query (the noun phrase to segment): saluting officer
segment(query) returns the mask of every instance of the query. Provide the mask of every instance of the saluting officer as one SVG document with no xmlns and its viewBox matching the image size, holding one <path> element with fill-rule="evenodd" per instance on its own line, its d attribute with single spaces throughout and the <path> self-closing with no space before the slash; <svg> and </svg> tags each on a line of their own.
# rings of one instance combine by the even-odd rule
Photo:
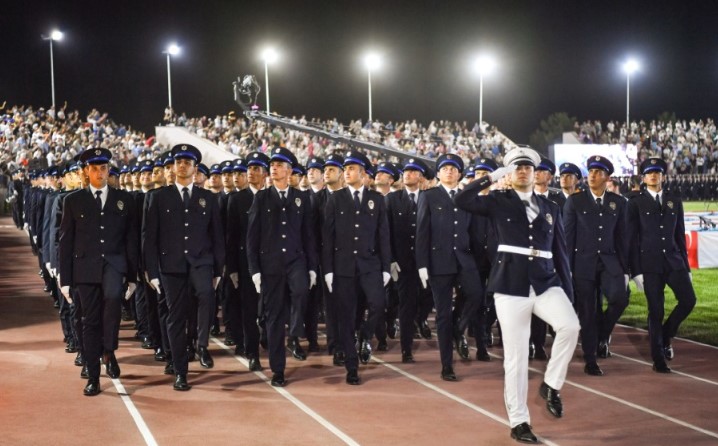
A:
<svg viewBox="0 0 718 446">
<path fill-rule="evenodd" d="M 148 204 L 143 227 L 145 265 L 152 285 L 158 292 L 165 291 L 169 313 L 167 317 L 167 330 L 176 378 L 173 386 L 175 390 L 185 391 L 191 388 L 187 381 L 188 362 L 186 353 L 187 341 L 186 328 L 190 310 L 192 292 L 197 299 L 198 305 L 197 315 L 198 351 L 201 366 L 211 369 L 213 362 L 208 347 L 211 314 L 215 306 L 215 290 L 220 280 L 225 258 L 224 238 L 216 196 L 208 190 L 194 187 L 193 178 L 197 163 L 201 162 L 201 153 L 197 148 L 188 144 L 173 146 L 171 153 L 174 159 L 176 182 L 147 195 Z"/>
<path fill-rule="evenodd" d="M 273 373 L 271 384 L 280 387 L 286 384 L 284 373 L 286 364 L 285 345 L 285 324 L 289 322 L 289 336 L 294 338 L 293 349 L 297 354 L 298 338 L 305 336 L 303 321 L 309 289 L 316 285 L 317 258 L 310 203 L 305 193 L 289 186 L 288 182 L 292 172 L 292 166 L 297 164 L 296 158 L 290 150 L 280 147 L 274 149 L 270 157 L 270 175 L 274 186 L 257 192 L 249 212 L 247 231 L 247 252 L 249 271 L 257 292 L 261 293 L 266 325 L 270 367 Z M 307 356 L 295 354 L 296 359 L 304 360 Z"/>
<path fill-rule="evenodd" d="M 247 173 L 248 187 L 229 196 L 227 211 L 227 247 L 226 270 L 234 288 L 238 291 L 229 295 L 227 307 L 222 310 L 228 312 L 229 329 L 234 333 L 239 334 L 243 330 L 244 345 L 237 344 L 235 348 L 235 354 L 244 353 L 249 361 L 249 370 L 258 371 L 262 369 L 259 359 L 260 332 L 257 322 L 259 314 L 259 294 L 252 283 L 247 258 L 247 239 L 248 215 L 256 194 L 263 189 L 269 169 L 270 158 L 262 152 L 253 152 L 247 158 Z M 234 322 L 242 320 L 241 325 Z M 228 288 L 231 284 L 225 284 Z"/>
<path fill-rule="evenodd" d="M 462 159 L 456 154 L 443 154 L 437 160 L 437 168 L 440 185 L 420 193 L 417 205 L 416 262 L 419 277 L 424 288 L 430 283 L 436 312 L 436 321 L 442 369 L 441 378 L 448 381 L 457 381 L 453 368 L 453 355 L 452 340 L 461 359 L 468 359 L 469 351 L 467 342 L 463 334 L 469 322 L 474 320 L 483 297 L 483 290 L 478 275 L 477 265 L 471 247 L 476 244 L 472 215 L 456 206 L 452 200 L 458 191 L 458 184 L 464 168 Z M 457 298 L 455 308 L 452 312 L 452 295 L 455 286 L 462 286 L 461 300 Z"/>
<path fill-rule="evenodd" d="M 412 351 L 414 330 L 414 325 L 418 315 L 420 289 L 421 287 L 416 262 L 415 249 L 417 206 L 421 182 L 429 167 L 420 159 L 410 158 L 403 166 L 403 179 L 404 189 L 390 193 L 386 197 L 386 202 L 391 244 L 391 272 L 393 280 L 397 283 L 399 302 L 400 343 L 403 363 L 413 363 L 414 359 Z"/>
<path fill-rule="evenodd" d="M 631 198 L 628 203 L 628 239 L 630 243 L 630 270 L 639 288 L 645 290 L 648 306 L 648 320 L 653 370 L 659 373 L 671 373 L 665 360 L 672 360 L 675 355 L 670 341 L 676 334 L 680 325 L 691 312 L 696 302 L 686 249 L 683 206 L 680 197 L 662 190 L 662 183 L 667 167 L 666 162 L 659 158 L 649 158 L 639 166 L 647 188 Z M 664 321 L 664 291 L 666 284 L 672 289 L 678 301 L 668 318 Z"/>
<path fill-rule="evenodd" d="M 577 306 L 581 328 L 581 343 L 585 364 L 584 373 L 595 376 L 602 376 L 603 372 L 597 363 L 596 357 L 608 358 L 609 354 L 609 341 L 612 330 L 628 304 L 627 286 L 628 282 L 628 241 L 626 237 L 626 199 L 606 190 L 606 183 L 615 169 L 608 158 L 594 155 L 587 160 L 588 180 L 588 190 L 569 196 L 564 209 L 564 225 L 569 256 L 569 263 L 573 276 Z M 607 310 L 603 312 L 601 294 L 606 296 L 608 304 Z"/>
<path fill-rule="evenodd" d="M 571 303 L 573 294 L 560 209 L 557 204 L 534 193 L 534 167 L 540 164 L 539 154 L 529 148 L 520 147 L 509 151 L 504 158 L 505 167 L 473 182 L 457 195 L 455 201 L 458 207 L 467 211 L 489 217 L 494 227 L 498 243 L 497 259 L 491 270 L 488 288 L 493 293 L 498 318 L 501 325 L 504 350 L 505 387 L 504 396 L 513 438 L 522 442 L 536 443 L 537 439 L 532 432 L 527 404 L 528 382 L 528 352 L 531 316 L 535 314 L 553 326 L 556 331 L 552 352 L 539 393 L 547 402 L 547 408 L 554 417 L 563 416 L 563 407 L 559 392 L 564 383 L 567 370 L 575 348 L 580 327 Z M 477 195 L 480 191 L 507 174 L 511 173 L 511 189 L 491 191 L 488 195 Z"/>
<path fill-rule="evenodd" d="M 346 382 L 351 385 L 361 384 L 358 374 L 359 360 L 354 342 L 354 333 L 359 291 L 363 292 L 367 302 L 368 317 L 360 330 L 360 350 L 362 363 L 367 363 L 371 356 L 370 340 L 385 306 L 384 297 L 384 288 L 390 279 L 390 251 L 389 232 L 384 197 L 379 193 L 364 186 L 364 180 L 371 168 L 371 163 L 363 153 L 356 151 L 348 151 L 344 159 L 344 176 L 347 187 L 331 194 L 327 200 L 323 230 L 322 264 L 325 281 L 330 294 L 327 299 L 336 302 L 338 325 L 336 348 L 346 353 L 345 366 L 347 371 Z"/>
<path fill-rule="evenodd" d="M 114 352 L 118 347 L 118 340 L 122 299 L 125 283 L 129 283 L 128 294 L 134 292 L 138 266 L 138 230 L 135 204 L 129 193 L 108 187 L 109 162 L 112 156 L 108 149 L 89 149 L 83 152 L 80 159 L 85 165 L 85 173 L 90 179 L 90 187 L 65 196 L 60 228 L 59 255 L 61 292 L 71 303 L 70 288 L 76 289 L 83 321 L 83 354 L 87 364 L 89 378 L 83 394 L 93 396 L 99 394 L 100 357 L 103 357 L 107 373 L 111 378 L 119 378 L 120 371 Z"/>
</svg>

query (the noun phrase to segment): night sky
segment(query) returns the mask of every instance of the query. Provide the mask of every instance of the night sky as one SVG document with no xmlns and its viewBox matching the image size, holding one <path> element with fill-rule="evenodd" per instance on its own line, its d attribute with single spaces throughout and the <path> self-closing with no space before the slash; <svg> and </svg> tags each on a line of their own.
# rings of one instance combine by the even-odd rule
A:
<svg viewBox="0 0 718 446">
<path fill-rule="evenodd" d="M 493 53 L 498 63 L 497 71 L 484 79 L 484 120 L 497 126 L 518 143 L 525 143 L 541 120 L 554 112 L 564 111 L 580 119 L 625 120 L 626 80 L 620 64 L 631 54 L 640 59 L 643 68 L 631 79 L 631 117 L 649 120 L 664 111 L 675 112 L 680 119 L 715 117 L 718 89 L 718 1 L 601 2 L 597 1 L 467 2 L 435 1 L 393 2 L 227 1 L 161 2 L 55 1 L 4 1 L 0 10 L 0 103 L 50 106 L 49 44 L 39 36 L 57 27 L 65 33 L 64 41 L 54 43 L 56 99 L 85 114 L 94 106 L 118 121 L 149 132 L 160 122 L 167 99 L 166 59 L 162 52 L 172 41 L 182 46 L 182 54 L 171 61 L 174 109 L 192 116 L 224 114 L 239 107 L 233 101 L 231 82 L 240 74 L 255 74 L 264 86 L 260 49 L 271 43 L 280 53 L 280 60 L 270 68 L 271 106 L 278 114 L 339 119 L 343 122 L 367 116 L 367 77 L 360 58 L 367 49 L 375 49 L 384 54 L 384 67 L 372 76 L 374 118 L 383 121 L 415 118 L 424 122 L 436 119 L 478 121 L 479 77 L 470 71 L 469 58 L 483 50 Z"/>
</svg>

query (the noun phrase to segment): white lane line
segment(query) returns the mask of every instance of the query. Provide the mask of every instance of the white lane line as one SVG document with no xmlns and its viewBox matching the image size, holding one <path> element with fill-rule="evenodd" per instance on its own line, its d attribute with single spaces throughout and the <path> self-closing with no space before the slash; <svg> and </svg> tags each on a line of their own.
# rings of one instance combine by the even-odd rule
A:
<svg viewBox="0 0 718 446">
<path fill-rule="evenodd" d="M 147 446 L 157 446 L 157 443 L 147 425 L 119 379 L 111 379 L 112 382 L 117 392 L 120 396 L 142 436 L 144 439 Z"/>
<path fill-rule="evenodd" d="M 679 425 L 695 431 L 718 439 L 718 433 L 704 429 L 700 427 L 651 409 L 646 407 L 614 396 L 566 379 L 565 383 L 580 389 L 619 403 L 648 414 Z M 529 366 L 529 370 L 542 375 L 545 371 Z M 499 359 L 503 359 L 503 357 L 494 353 L 490 353 L 490 355 Z M 629 360 L 633 358 L 625 358 Z"/>
<path fill-rule="evenodd" d="M 505 418 L 493 413 L 436 386 L 385 361 L 372 355 L 372 361 L 376 362 L 403 376 L 412 380 L 419 384 L 452 400 L 491 419 L 508 427 L 510 427 L 509 421 Z M 557 444 L 543 437 L 537 436 L 542 443 L 548 445 L 558 446 Z"/>
<path fill-rule="evenodd" d="M 693 340 L 679 337 L 675 337 L 674 340 L 678 340 L 689 343 L 718 350 L 718 346 L 711 345 Z M 629 329 L 642 332 L 647 333 L 647 330 L 642 328 L 621 324 L 615 324 L 618 326 Z"/>
<path fill-rule="evenodd" d="M 683 372 L 677 370 L 672 368 L 672 374 L 683 376 L 691 379 L 713 385 L 718 386 L 718 382 Z M 652 366 L 652 363 L 620 354 L 611 351 L 611 356 L 619 357 L 623 359 L 641 364 L 648 366 Z"/>
<path fill-rule="evenodd" d="M 271 379 L 261 372 L 252 372 L 258 377 L 264 381 L 268 385 L 321 425 L 331 432 L 346 444 L 353 446 L 359 446 L 359 443 L 338 428 L 290 393 L 284 388 L 271 386 Z M 232 349 L 216 338 L 212 337 L 213 342 L 228 352 L 233 357 L 245 367 L 249 368 L 248 361 L 240 356 L 235 355 Z"/>
</svg>

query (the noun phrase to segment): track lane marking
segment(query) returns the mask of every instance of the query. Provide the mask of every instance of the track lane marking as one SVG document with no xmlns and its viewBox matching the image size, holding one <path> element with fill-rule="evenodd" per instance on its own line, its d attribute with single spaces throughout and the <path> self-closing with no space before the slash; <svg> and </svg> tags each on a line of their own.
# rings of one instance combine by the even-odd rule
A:
<svg viewBox="0 0 718 446">
<path fill-rule="evenodd" d="M 120 380 L 121 379 L 111 379 L 112 382 L 118 394 L 125 405 L 143 438 L 147 446 L 156 446 L 158 445 L 155 439 L 136 406 L 135 406 Z"/>
</svg>

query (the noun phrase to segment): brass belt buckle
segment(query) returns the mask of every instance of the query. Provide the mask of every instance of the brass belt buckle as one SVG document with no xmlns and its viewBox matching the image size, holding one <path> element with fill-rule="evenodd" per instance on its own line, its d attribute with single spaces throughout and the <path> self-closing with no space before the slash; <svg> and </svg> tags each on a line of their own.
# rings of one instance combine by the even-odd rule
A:
<svg viewBox="0 0 718 446">
<path fill-rule="evenodd" d="M 535 257 L 539 257 L 540 251 L 536 249 L 531 249 L 530 251 L 530 255 Z"/>
</svg>

